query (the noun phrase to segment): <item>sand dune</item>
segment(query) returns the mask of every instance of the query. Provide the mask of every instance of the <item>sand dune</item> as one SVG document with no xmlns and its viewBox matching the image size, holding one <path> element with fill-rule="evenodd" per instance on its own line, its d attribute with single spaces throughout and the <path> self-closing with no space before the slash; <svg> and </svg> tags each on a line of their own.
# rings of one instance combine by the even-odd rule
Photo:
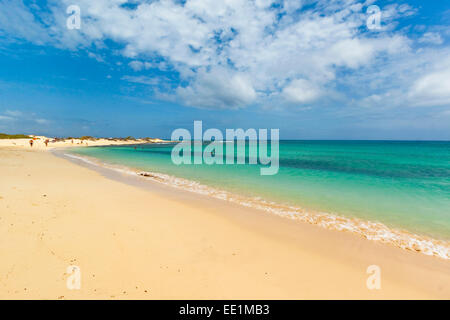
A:
<svg viewBox="0 0 450 320">
<path fill-rule="evenodd" d="M 0 139 L 0 147 L 8 147 L 28 148 L 32 150 L 41 150 L 64 147 L 77 147 L 96 146 L 115 145 L 138 144 L 144 143 L 151 142 L 155 143 L 164 142 L 164 140 L 158 139 L 152 139 L 149 141 L 141 139 L 131 140 L 110 140 L 102 138 L 94 140 L 68 139 L 60 141 L 54 142 L 53 138 L 42 136 L 33 136 L 34 140 L 33 147 L 30 147 L 29 141 L 32 139 Z M 47 140 L 50 140 L 47 147 L 44 142 Z"/>
</svg>

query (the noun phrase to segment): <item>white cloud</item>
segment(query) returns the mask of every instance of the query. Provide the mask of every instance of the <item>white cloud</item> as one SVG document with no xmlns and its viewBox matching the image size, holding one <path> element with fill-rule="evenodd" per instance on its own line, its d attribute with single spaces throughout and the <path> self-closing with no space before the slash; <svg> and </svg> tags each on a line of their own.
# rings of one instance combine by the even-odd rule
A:
<svg viewBox="0 0 450 320">
<path fill-rule="evenodd" d="M 319 89 L 314 85 L 304 79 L 297 79 L 293 81 L 283 89 L 283 94 L 287 100 L 296 103 L 307 103 L 315 100 L 319 97 L 320 93 Z"/>
<path fill-rule="evenodd" d="M 23 3 L 22 0 L 2 0 L 0 3 L 0 39 L 2 36 L 16 40 L 20 39 L 29 41 L 38 44 L 43 44 L 51 40 L 49 32 L 42 24 L 37 21 L 35 17 Z"/>
<path fill-rule="evenodd" d="M 104 48 L 110 39 L 120 46 L 119 53 L 132 60 L 128 65 L 132 70 L 144 72 L 152 68 L 170 69 L 178 73 L 181 83 L 179 87 L 164 93 L 188 105 L 205 108 L 240 108 L 255 103 L 265 104 L 265 100 L 279 97 L 293 103 L 311 103 L 318 100 L 337 84 L 344 84 L 353 89 L 365 83 L 366 96 L 387 97 L 386 92 L 400 92 L 404 97 L 424 95 L 418 72 L 414 74 L 405 66 L 414 66 L 423 71 L 421 59 L 429 55 L 411 51 L 411 42 L 403 33 L 394 31 L 397 20 L 404 16 L 416 14 L 417 10 L 407 5 L 390 4 L 382 8 L 383 31 L 369 32 L 365 26 L 367 17 L 366 8 L 374 1 L 340 0 L 257 0 L 253 1 L 189 0 L 182 2 L 173 0 L 133 1 L 138 6 L 134 9 L 124 8 L 125 0 L 76 0 L 82 11 L 82 26 L 80 30 L 67 30 L 65 9 L 73 0 L 51 0 L 52 16 L 45 16 L 46 30 L 20 2 L 9 0 L 3 3 L 19 12 L 21 27 L 13 26 L 0 18 L 0 29 L 5 33 L 30 40 L 33 36 L 56 46 L 73 50 L 84 48 L 89 51 L 93 58 L 104 60 L 103 56 L 90 52 L 96 48 Z M 146 77 L 124 76 L 123 80 L 155 86 L 156 80 Z M 434 33 L 425 33 L 419 43 L 439 43 L 439 38 Z M 381 99 L 368 99 L 372 104 L 385 102 Z M 414 93 L 408 93 L 411 86 L 416 79 Z M 305 6 L 314 2 L 315 6 Z"/>
<path fill-rule="evenodd" d="M 94 59 L 98 62 L 105 62 L 104 58 L 101 55 L 90 52 L 88 54 L 89 57 Z"/>
<path fill-rule="evenodd" d="M 178 87 L 177 93 L 188 105 L 192 105 L 204 108 L 218 109 L 231 108 L 239 108 L 250 104 L 255 101 L 257 95 L 249 78 L 243 74 L 236 73 L 234 74 L 229 72 L 225 69 L 215 69 L 211 71 L 201 71 L 197 74 L 193 83 L 187 87 Z"/>
<path fill-rule="evenodd" d="M 386 62 L 362 68 L 350 76 L 336 79 L 337 85 L 352 88 L 352 101 L 346 105 L 382 110 L 412 106 L 431 107 L 450 105 L 448 81 L 446 79 L 450 69 L 450 59 L 443 57 L 450 57 L 450 49 L 422 48 L 415 51 L 407 51 L 391 60 Z"/>
<path fill-rule="evenodd" d="M 415 81 L 411 89 L 410 93 L 410 97 L 412 98 L 415 105 L 423 106 L 430 105 L 434 106 L 437 105 L 450 105 L 450 67 L 427 74 Z"/>
<path fill-rule="evenodd" d="M 426 33 L 422 35 L 422 37 L 417 40 L 421 43 L 427 43 L 439 45 L 443 43 L 443 39 L 441 37 L 439 33 L 431 32 L 426 32 Z"/>
<path fill-rule="evenodd" d="M 14 120 L 14 118 L 8 116 L 0 115 L 0 121 L 7 121 Z"/>
<path fill-rule="evenodd" d="M 142 71 L 150 68 L 151 64 L 141 60 L 150 57 L 162 57 L 180 74 L 181 80 L 189 83 L 174 90 L 183 103 L 199 107 L 240 108 L 266 96 L 273 96 L 283 92 L 290 79 L 309 79 L 319 95 L 323 86 L 335 79 L 337 67 L 355 69 L 371 63 L 374 57 L 384 52 L 395 54 L 408 45 L 404 38 L 386 33 L 370 39 L 358 30 L 365 22 L 362 5 L 355 1 L 347 0 L 344 7 L 342 1 L 317 1 L 317 9 L 297 12 L 303 5 L 302 1 L 283 1 L 283 6 L 278 8 L 270 6 L 275 1 L 237 1 L 191 0 L 182 5 L 178 2 L 169 0 L 140 3 L 135 11 L 121 7 L 123 1 L 89 0 L 79 0 L 83 15 L 83 26 L 80 32 L 80 43 L 93 43 L 102 39 L 112 39 L 124 45 L 123 55 L 136 59 L 128 64 L 135 71 Z M 404 8 L 392 5 L 389 10 L 391 16 L 399 16 Z M 61 42 L 72 46 L 73 37 L 60 36 Z M 212 75 L 221 70 L 222 79 L 214 79 Z M 286 13 L 280 21 L 277 15 L 282 12 Z M 228 85 L 224 81 L 234 81 Z M 64 0 L 65 5 L 71 0 Z"/>
</svg>

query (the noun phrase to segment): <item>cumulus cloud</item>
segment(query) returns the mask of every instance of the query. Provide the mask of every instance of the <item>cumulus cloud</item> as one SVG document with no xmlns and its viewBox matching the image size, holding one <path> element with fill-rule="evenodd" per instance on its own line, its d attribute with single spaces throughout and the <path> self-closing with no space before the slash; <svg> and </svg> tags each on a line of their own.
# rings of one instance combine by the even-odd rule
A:
<svg viewBox="0 0 450 320">
<path fill-rule="evenodd" d="M 18 118 L 23 116 L 23 113 L 17 110 L 6 110 L 1 114 L 0 115 L 0 121 L 14 121 Z"/>
<path fill-rule="evenodd" d="M 231 73 L 224 69 L 216 69 L 209 71 L 199 71 L 197 74 L 193 83 L 186 87 L 178 87 L 177 92 L 178 96 L 184 100 L 187 104 L 200 107 L 216 109 L 235 108 L 240 108 L 248 105 L 255 101 L 256 97 L 256 93 L 249 78 L 243 74 Z"/>
<path fill-rule="evenodd" d="M 410 93 L 410 97 L 412 98 L 415 105 L 450 105 L 450 67 L 447 66 L 445 69 L 433 72 L 427 74 L 415 81 L 411 89 Z"/>
<path fill-rule="evenodd" d="M 2 36 L 14 40 L 25 40 L 37 44 L 43 44 L 50 41 L 51 36 L 45 26 L 37 20 L 35 16 L 31 11 L 29 7 L 26 7 L 22 1 L 14 0 L 4 0 L 0 2 L 0 39 Z"/>
<path fill-rule="evenodd" d="M 146 69 L 150 69 L 152 66 L 152 64 L 148 62 L 143 62 L 136 60 L 135 61 L 131 61 L 128 65 L 135 71 L 140 71 Z"/>
<path fill-rule="evenodd" d="M 8 6 L 19 10 L 22 23 L 20 29 L 1 19 L 0 29 L 4 33 L 28 39 L 33 36 L 61 48 L 90 50 L 94 47 L 105 47 L 111 40 L 117 45 L 113 48 L 130 60 L 129 67 L 136 72 L 145 72 L 154 67 L 164 70 L 168 68 L 179 76 L 179 86 L 171 86 L 163 95 L 187 105 L 203 108 L 240 108 L 256 103 L 267 105 L 268 100 L 277 103 L 273 98 L 278 96 L 290 103 L 309 103 L 319 100 L 329 86 L 368 84 L 371 91 L 366 96 L 382 97 L 384 93 L 377 92 L 381 87 L 392 93 L 391 83 L 404 84 L 403 90 L 393 89 L 406 95 L 408 91 L 405 87 L 417 80 L 413 90 L 417 96 L 424 86 L 417 77 L 405 82 L 405 76 L 409 71 L 405 68 L 402 74 L 398 74 L 399 68 L 391 62 L 405 57 L 416 59 L 411 52 L 411 41 L 401 32 L 394 31 L 397 20 L 417 13 L 416 9 L 408 5 L 389 4 L 382 9 L 382 31 L 372 32 L 365 27 L 367 18 L 366 9 L 374 1 L 342 0 L 259 0 L 249 1 L 193 0 L 182 1 L 170 0 L 141 1 L 111 0 L 78 0 L 82 15 L 82 28 L 78 30 L 67 30 L 65 9 L 73 0 L 50 0 L 50 13 L 39 23 L 35 13 L 23 6 L 22 1 L 5 1 Z M 435 34 L 425 33 L 419 42 L 438 43 L 439 39 Z M 126 76 L 122 80 L 153 85 L 153 80 Z M 371 77 L 360 70 L 370 71 L 378 75 L 377 81 L 367 82 Z M 38 38 L 36 32 L 44 34 Z M 432 81 L 427 77 L 423 82 Z M 155 61 L 165 61 L 158 65 Z M 370 99 L 372 104 L 378 99 Z"/>
<path fill-rule="evenodd" d="M 288 85 L 284 88 L 283 93 L 287 100 L 296 103 L 305 103 L 313 101 L 319 97 L 320 93 L 319 89 L 308 81 L 304 79 L 297 79 L 293 81 Z"/>
<path fill-rule="evenodd" d="M 101 55 L 93 53 L 94 52 L 89 52 L 88 55 L 90 58 L 94 59 L 98 62 L 105 62 L 104 58 Z"/>
</svg>

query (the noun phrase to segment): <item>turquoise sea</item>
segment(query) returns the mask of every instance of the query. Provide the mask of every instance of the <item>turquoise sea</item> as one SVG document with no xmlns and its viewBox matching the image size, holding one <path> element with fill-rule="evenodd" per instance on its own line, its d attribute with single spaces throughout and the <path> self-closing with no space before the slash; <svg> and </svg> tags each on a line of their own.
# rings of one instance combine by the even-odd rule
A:
<svg viewBox="0 0 450 320">
<path fill-rule="evenodd" d="M 391 228 L 404 229 L 417 234 L 444 240 L 450 240 L 450 142 L 360 141 L 279 141 L 280 165 L 278 174 L 271 176 L 260 176 L 260 165 L 205 165 L 174 165 L 171 160 L 172 144 L 147 144 L 135 146 L 120 146 L 73 148 L 70 153 L 98 158 L 103 162 L 130 167 L 145 171 L 166 174 L 198 182 L 202 184 L 241 195 L 260 198 L 282 204 L 335 214 L 346 217 L 382 223 Z"/>
</svg>

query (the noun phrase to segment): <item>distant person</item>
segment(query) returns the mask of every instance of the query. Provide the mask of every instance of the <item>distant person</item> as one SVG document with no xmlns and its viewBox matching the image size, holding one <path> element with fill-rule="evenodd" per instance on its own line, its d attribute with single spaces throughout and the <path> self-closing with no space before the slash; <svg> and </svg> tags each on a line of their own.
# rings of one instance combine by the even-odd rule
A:
<svg viewBox="0 0 450 320">
<path fill-rule="evenodd" d="M 30 147 L 33 147 L 34 140 L 32 139 L 30 140 L 29 141 Z"/>
<path fill-rule="evenodd" d="M 71 141 L 72 145 L 74 142 L 73 138 Z"/>
<path fill-rule="evenodd" d="M 46 146 L 47 148 L 48 146 L 49 141 L 47 138 L 44 142 Z"/>
</svg>

